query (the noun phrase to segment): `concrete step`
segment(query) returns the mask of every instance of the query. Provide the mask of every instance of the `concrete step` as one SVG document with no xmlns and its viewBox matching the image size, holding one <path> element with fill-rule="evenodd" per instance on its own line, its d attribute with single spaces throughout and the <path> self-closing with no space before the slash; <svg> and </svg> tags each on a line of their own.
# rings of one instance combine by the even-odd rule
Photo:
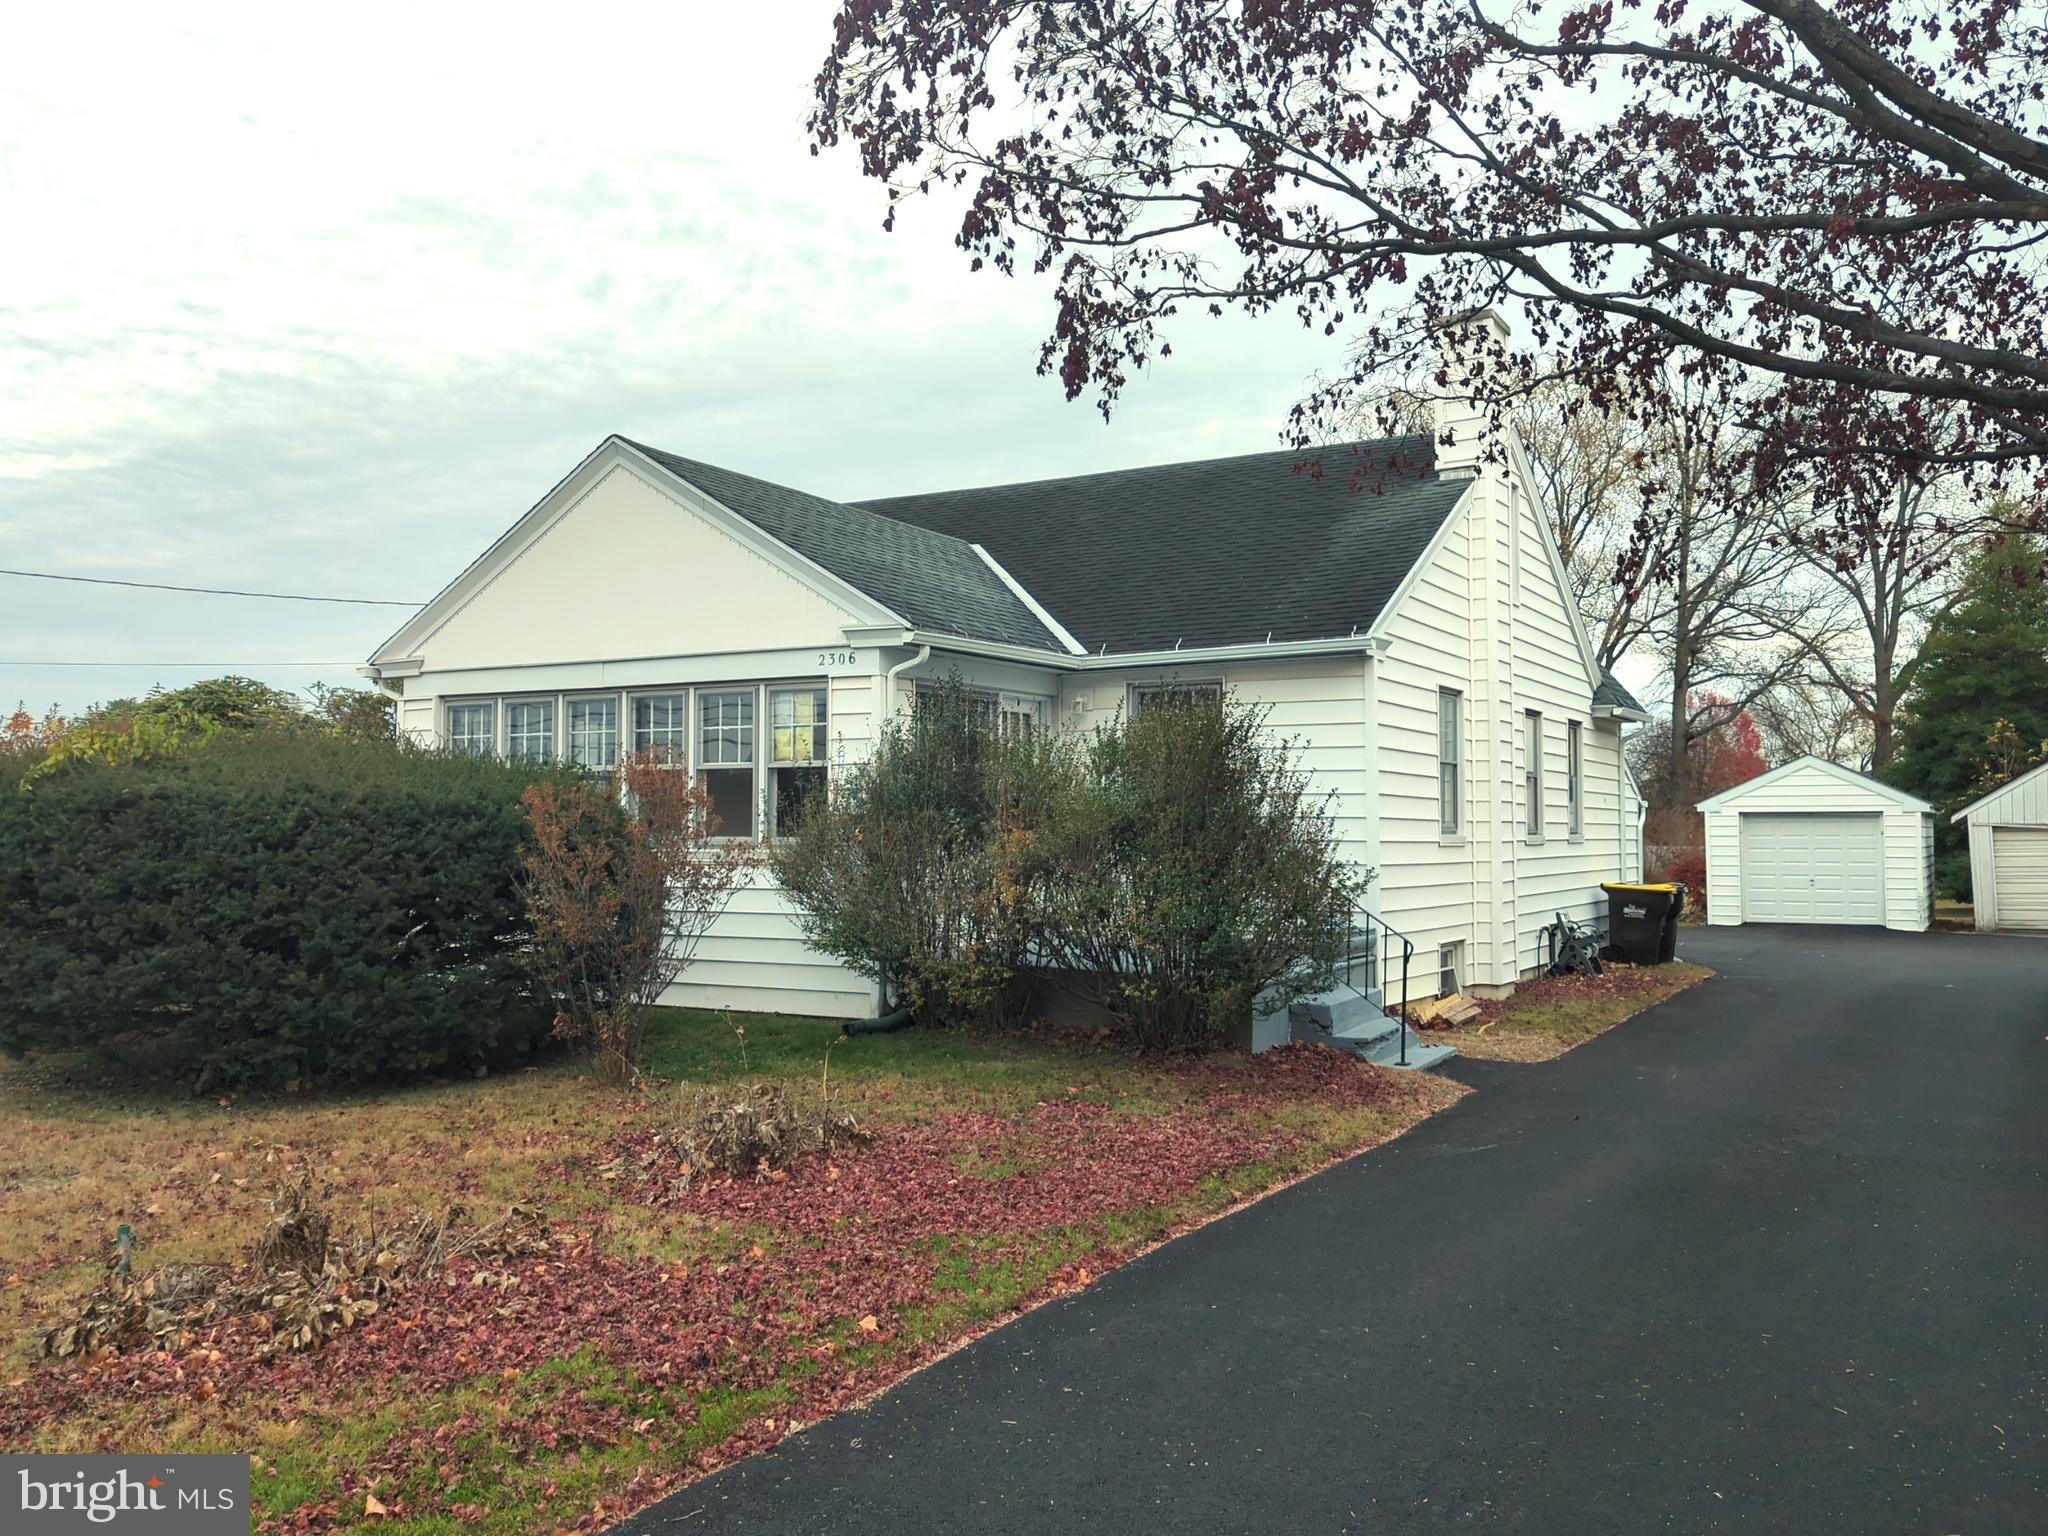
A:
<svg viewBox="0 0 2048 1536">
<path fill-rule="evenodd" d="M 1400 1027 L 1397 1021 L 1383 1013 L 1375 1011 L 1371 1016 L 1331 1031 L 1330 1039 L 1355 1050 L 1366 1050 L 1382 1041 L 1396 1040 Z"/>
<path fill-rule="evenodd" d="M 1400 1032 L 1392 1031 L 1361 1053 L 1365 1059 L 1379 1065 L 1401 1070 L 1428 1070 L 1459 1054 L 1453 1046 L 1427 1043 L 1411 1029 L 1407 1033 L 1406 1062 L 1402 1061 Z"/>
<path fill-rule="evenodd" d="M 1377 1017 L 1383 1017 L 1373 997 L 1342 987 L 1289 1005 L 1290 1018 L 1294 1025 L 1292 1038 L 1303 1039 L 1326 1038 L 1337 1031 Z"/>
</svg>

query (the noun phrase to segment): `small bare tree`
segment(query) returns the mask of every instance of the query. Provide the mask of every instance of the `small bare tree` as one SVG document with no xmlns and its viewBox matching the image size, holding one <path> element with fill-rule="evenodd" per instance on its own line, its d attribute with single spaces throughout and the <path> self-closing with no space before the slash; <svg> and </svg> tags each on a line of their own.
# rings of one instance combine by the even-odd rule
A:
<svg viewBox="0 0 2048 1536">
<path fill-rule="evenodd" d="M 557 1003 L 556 1033 L 590 1054 L 597 1071 L 610 1081 L 629 1082 L 637 1076 L 650 1009 L 693 962 L 699 945 L 753 864 L 747 843 L 720 840 L 708 790 L 651 752 L 629 759 L 604 778 L 578 784 L 536 783 L 523 796 L 532 834 L 521 877 L 532 935 L 529 962 L 536 981 Z"/>
</svg>

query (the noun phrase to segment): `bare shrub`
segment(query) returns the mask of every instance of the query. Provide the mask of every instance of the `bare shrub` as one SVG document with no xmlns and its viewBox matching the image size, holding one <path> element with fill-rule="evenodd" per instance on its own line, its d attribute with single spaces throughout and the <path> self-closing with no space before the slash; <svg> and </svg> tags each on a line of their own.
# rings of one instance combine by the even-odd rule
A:
<svg viewBox="0 0 2048 1536">
<path fill-rule="evenodd" d="M 259 1316 L 269 1329 L 257 1352 L 264 1356 L 309 1349 L 374 1314 L 385 1299 L 465 1258 L 510 1259 L 548 1249 L 548 1233 L 538 1213 L 517 1205 L 496 1222 L 467 1227 L 460 1206 L 438 1215 L 416 1208 L 392 1223 L 380 1225 L 373 1219 L 357 1232 L 336 1238 L 327 1202 L 332 1188 L 316 1187 L 311 1169 L 294 1169 L 266 1200 L 272 1214 L 253 1244 L 250 1259 L 238 1264 L 168 1264 L 138 1275 L 120 1262 L 62 1323 L 43 1333 L 38 1350 L 43 1358 L 85 1357 L 142 1348 L 182 1349 L 203 1329 L 235 1318 Z"/>
<path fill-rule="evenodd" d="M 709 790 L 650 751 L 626 760 L 607 779 L 578 784 L 538 783 L 524 797 L 532 835 L 522 868 L 522 888 L 532 932 L 529 969 L 557 1006 L 556 1033 L 588 1052 L 601 1076 L 628 1082 L 637 1076 L 649 1009 L 694 960 L 698 945 L 746 878 L 752 860 L 746 843 L 719 840 Z"/>
<path fill-rule="evenodd" d="M 785 1084 L 756 1081 L 743 1086 L 687 1089 L 681 1094 L 674 1122 L 664 1138 L 665 1146 L 678 1159 L 683 1180 L 708 1171 L 739 1177 L 760 1177 L 789 1168 L 806 1155 L 839 1147 L 871 1145 L 877 1137 L 849 1110 L 835 1106 L 828 1099 L 793 1093 Z"/>
</svg>

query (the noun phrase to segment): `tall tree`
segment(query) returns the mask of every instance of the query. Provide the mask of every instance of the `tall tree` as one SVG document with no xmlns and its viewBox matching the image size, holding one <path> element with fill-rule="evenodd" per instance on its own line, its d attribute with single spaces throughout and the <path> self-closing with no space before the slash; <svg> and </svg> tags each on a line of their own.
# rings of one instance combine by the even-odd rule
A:
<svg viewBox="0 0 2048 1536">
<path fill-rule="evenodd" d="M 1772 521 L 1792 516 L 1795 501 L 1785 477 L 1761 484 L 1743 470 L 1749 432 L 1727 413 L 1718 393 L 1681 374 L 1656 390 L 1659 410 L 1649 423 L 1645 451 L 1649 466 L 1645 506 L 1653 499 L 1666 509 L 1662 518 L 1641 513 L 1613 579 L 1639 605 L 1638 622 L 1666 671 L 1669 687 L 1663 766 L 1648 774 L 1657 803 L 1690 805 L 1703 795 L 1694 745 L 1734 722 L 1799 670 L 1818 607 L 1816 596 L 1792 581 L 1799 555 L 1787 541 L 1768 536 Z"/>
<path fill-rule="evenodd" d="M 1945 501 L 1941 480 L 1897 473 L 1888 485 L 1869 483 L 1822 514 L 1805 508 L 1780 531 L 1802 553 L 1804 569 L 1829 595 L 1832 612 L 1807 631 L 1813 676 L 1848 702 L 1865 722 L 1869 766 L 1880 773 L 1891 764 L 1898 747 L 1898 713 L 1920 667 L 1919 641 L 1929 621 L 1957 601 L 1963 590 L 1950 569 L 1954 554 L 1978 531 L 1979 519 Z"/>
<path fill-rule="evenodd" d="M 1960 571 L 1967 597 L 1931 624 L 1901 730 L 1902 748 L 1886 776 L 1893 782 L 1945 808 L 1953 808 L 1982 790 L 1988 745 L 2003 721 L 2021 742 L 2048 740 L 2048 584 L 2037 578 L 2044 554 L 2037 540 L 2013 536 L 1974 550 Z M 1943 817 L 1937 825 L 1945 840 L 1954 835 Z"/>
<path fill-rule="evenodd" d="M 895 199 L 957 187 L 966 199 L 957 242 L 978 266 L 1053 273 L 1057 312 L 1039 366 L 1109 410 L 1135 370 L 1170 351 L 1168 325 L 1182 310 L 1284 312 L 1327 333 L 1360 332 L 1356 361 L 1299 406 L 1294 429 L 1303 443 L 1338 429 L 1367 381 L 1420 362 L 1432 324 L 1485 305 L 1519 308 L 1539 349 L 1625 410 L 1676 352 L 1696 379 L 1734 389 L 1752 371 L 1772 384 L 1747 400 L 1748 450 L 1767 468 L 1794 458 L 1848 473 L 1875 458 L 1978 466 L 2048 453 L 2048 275 L 2034 245 L 2048 224 L 2048 35 L 2037 4 L 2004 0 L 1716 0 L 1660 6 L 1572 0 L 1550 11 L 1505 0 L 1091 0 L 842 0 L 810 117 L 815 149 L 849 140 Z M 1502 406 L 1532 382 L 1530 360 L 1503 356 L 1490 374 Z"/>
<path fill-rule="evenodd" d="M 1633 413 L 1604 406 L 1576 381 L 1556 375 L 1521 398 L 1509 413 L 1551 517 L 1553 533 L 1591 633 L 1600 666 L 1611 669 L 1630 648 L 1653 630 L 1661 609 L 1662 587 L 1616 580 L 1642 517 L 1641 479 L 1650 469 L 1658 440 Z"/>
</svg>

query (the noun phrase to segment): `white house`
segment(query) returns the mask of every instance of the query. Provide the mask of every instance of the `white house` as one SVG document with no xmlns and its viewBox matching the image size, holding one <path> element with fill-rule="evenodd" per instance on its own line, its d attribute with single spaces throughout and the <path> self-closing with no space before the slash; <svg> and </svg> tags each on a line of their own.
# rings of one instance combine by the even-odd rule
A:
<svg viewBox="0 0 2048 1536">
<path fill-rule="evenodd" d="M 1410 995 L 1510 985 L 1540 965 L 1540 930 L 1558 912 L 1604 922 L 1600 881 L 1640 876 L 1641 803 L 1621 757 L 1621 722 L 1645 718 L 1633 698 L 1597 667 L 1519 442 L 1489 455 L 1478 411 L 1439 413 L 1440 441 L 1418 436 L 1321 450 L 1317 474 L 1289 451 L 849 505 L 610 437 L 377 651 L 364 672 L 401 688 L 400 727 L 418 741 L 603 765 L 635 747 L 675 746 L 707 780 L 732 830 L 769 838 L 792 800 L 864 757 L 881 718 L 909 709 L 919 683 L 954 673 L 986 696 L 991 729 L 1089 728 L 1161 689 L 1226 690 L 1268 708 L 1270 730 L 1299 742 L 1302 765 L 1332 798 L 1345 854 L 1376 871 L 1368 906 L 1418 947 Z M 759 883 L 717 924 L 674 1001 L 855 1017 L 876 1005 L 872 986 L 808 947 L 780 893 Z"/>
<path fill-rule="evenodd" d="M 1870 925 L 1909 931 L 1926 930 L 1932 918 L 1933 807 L 1907 793 L 1824 759 L 1807 755 L 1698 803 L 1705 825 L 1708 921 L 1719 926 L 1755 922 Z"/>
<path fill-rule="evenodd" d="M 2048 762 L 1991 791 L 1954 814 L 1953 820 L 1966 822 L 1970 852 L 1975 925 L 1980 930 L 2023 929 L 2048 930 Z"/>
</svg>

